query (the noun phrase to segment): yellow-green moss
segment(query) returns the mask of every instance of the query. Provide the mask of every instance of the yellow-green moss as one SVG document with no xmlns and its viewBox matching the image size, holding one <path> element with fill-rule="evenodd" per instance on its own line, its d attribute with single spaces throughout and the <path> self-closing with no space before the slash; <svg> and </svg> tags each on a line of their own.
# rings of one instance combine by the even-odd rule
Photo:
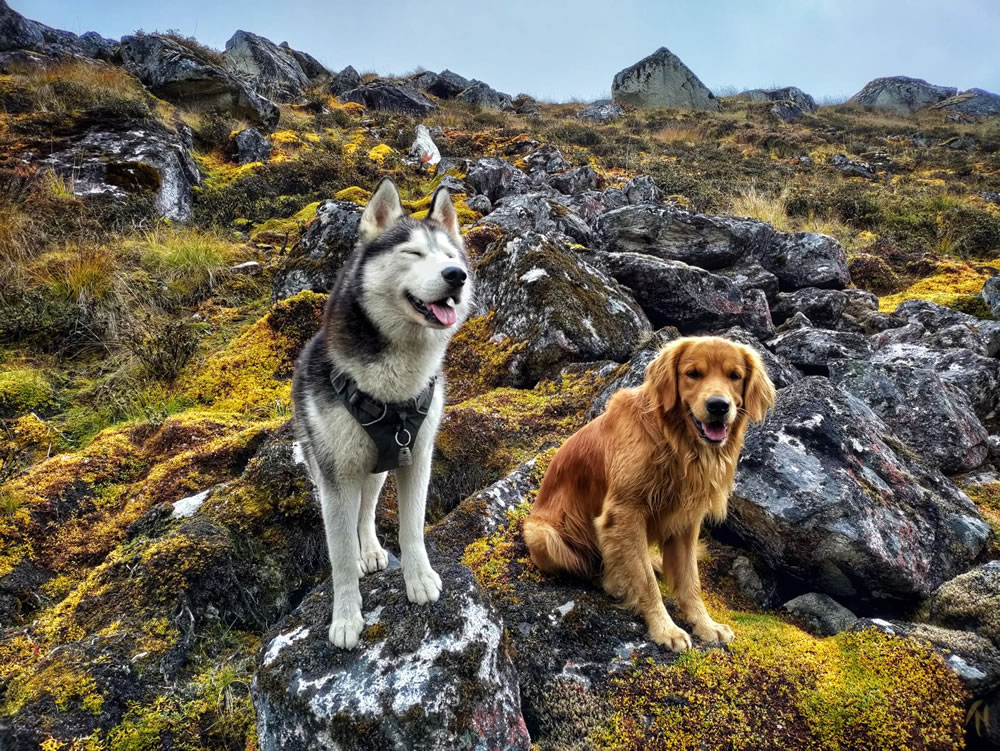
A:
<svg viewBox="0 0 1000 751">
<path fill-rule="evenodd" d="M 13 417 L 49 406 L 54 398 L 54 390 L 48 380 L 40 371 L 33 369 L 20 369 L 14 370 L 0 371 L 0 417 Z"/>
<path fill-rule="evenodd" d="M 525 548 L 520 544 L 524 519 L 530 514 L 533 497 L 524 501 L 515 508 L 508 510 L 506 523 L 499 526 L 493 534 L 475 541 L 467 547 L 460 561 L 471 570 L 481 586 L 490 591 L 491 595 L 505 597 L 516 602 L 511 575 L 515 576 L 518 581 L 540 581 L 541 575 L 537 568 L 531 565 L 527 556 L 523 555 Z M 518 573 L 512 574 L 511 563 L 521 563 Z"/>
<path fill-rule="evenodd" d="M 918 281 L 902 292 L 880 298 L 879 307 L 880 312 L 893 312 L 900 303 L 910 299 L 921 299 L 949 307 L 967 307 L 970 303 L 970 296 L 979 295 L 989 274 L 986 269 L 958 261 L 944 261 L 939 263 L 934 274 Z M 1000 266 L 1000 258 L 985 265 Z"/>
<path fill-rule="evenodd" d="M 266 242 L 274 244 L 282 243 L 290 247 L 296 243 L 304 230 L 315 217 L 320 202 L 316 201 L 307 205 L 291 217 L 270 219 L 257 226 L 249 235 L 254 242 Z"/>
<path fill-rule="evenodd" d="M 368 158 L 380 165 L 384 165 L 391 156 L 397 152 L 386 144 L 379 144 L 371 149 L 368 154 Z"/>
<path fill-rule="evenodd" d="M 351 201 L 362 205 L 366 205 L 371 196 L 370 192 L 357 186 L 354 186 L 344 189 L 336 193 L 333 197 L 337 200 Z"/>
<path fill-rule="evenodd" d="M 491 311 L 485 315 L 472 318 L 465 322 L 452 340 L 446 356 L 445 369 L 448 384 L 447 395 L 449 403 L 461 402 L 484 393 L 495 387 L 507 373 L 512 358 L 526 347 L 528 343 L 518 343 L 505 339 L 495 340 L 491 338 L 495 313 Z"/>
</svg>

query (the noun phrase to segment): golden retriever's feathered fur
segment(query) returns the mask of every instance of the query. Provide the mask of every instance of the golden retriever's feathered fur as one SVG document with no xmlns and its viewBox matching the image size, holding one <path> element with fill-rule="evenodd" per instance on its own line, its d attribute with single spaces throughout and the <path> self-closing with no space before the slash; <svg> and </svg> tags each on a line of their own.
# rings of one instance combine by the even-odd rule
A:
<svg viewBox="0 0 1000 751">
<path fill-rule="evenodd" d="M 554 456 L 523 530 L 533 560 L 544 572 L 566 572 L 585 578 L 599 578 L 605 590 L 644 614 L 652 639 L 677 651 L 692 646 L 689 635 L 673 623 L 662 602 L 654 573 L 660 566 L 694 632 L 702 640 L 729 642 L 733 630 L 712 620 L 702 602 L 697 565 L 698 538 L 703 518 L 723 520 L 748 422 L 763 420 L 776 395 L 757 352 L 741 344 L 715 337 L 689 337 L 669 343 L 646 370 L 644 383 L 638 388 L 621 390 L 612 397 L 605 412 L 571 437 Z M 647 548 L 656 543 L 662 551 L 662 562 L 652 561 Z"/>
</svg>

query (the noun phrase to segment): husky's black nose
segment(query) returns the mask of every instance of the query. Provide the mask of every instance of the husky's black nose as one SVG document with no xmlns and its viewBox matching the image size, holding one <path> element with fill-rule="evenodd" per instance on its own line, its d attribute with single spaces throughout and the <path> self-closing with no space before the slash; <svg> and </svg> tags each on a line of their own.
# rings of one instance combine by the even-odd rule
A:
<svg viewBox="0 0 1000 751">
<path fill-rule="evenodd" d="M 718 396 L 708 398 L 705 403 L 706 409 L 711 416 L 716 417 L 720 417 L 724 416 L 728 413 L 730 406 L 729 400 L 723 397 L 716 397 Z"/>
<path fill-rule="evenodd" d="M 454 266 L 445 268 L 441 273 L 443 277 L 448 284 L 455 288 L 462 286 L 467 278 L 467 274 L 466 271 L 459 267 Z"/>
</svg>

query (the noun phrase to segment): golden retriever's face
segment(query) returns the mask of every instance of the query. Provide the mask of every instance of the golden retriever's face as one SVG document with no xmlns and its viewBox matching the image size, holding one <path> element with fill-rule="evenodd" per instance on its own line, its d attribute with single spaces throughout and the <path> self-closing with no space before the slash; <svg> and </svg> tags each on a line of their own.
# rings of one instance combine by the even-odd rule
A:
<svg viewBox="0 0 1000 751">
<path fill-rule="evenodd" d="M 659 394 L 664 413 L 679 411 L 693 440 L 720 447 L 725 444 L 736 422 L 748 419 L 760 421 L 774 402 L 775 390 L 757 353 L 744 345 L 717 337 L 689 337 L 670 343 L 647 370 L 647 380 Z"/>
</svg>

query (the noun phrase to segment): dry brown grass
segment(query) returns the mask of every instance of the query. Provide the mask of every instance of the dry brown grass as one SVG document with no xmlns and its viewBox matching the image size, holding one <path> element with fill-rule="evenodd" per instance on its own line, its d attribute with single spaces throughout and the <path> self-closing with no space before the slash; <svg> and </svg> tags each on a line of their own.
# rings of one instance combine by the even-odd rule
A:
<svg viewBox="0 0 1000 751">
<path fill-rule="evenodd" d="M 125 116 L 145 118 L 152 114 L 151 99 L 138 80 L 121 69 L 101 62 L 72 60 L 45 67 L 15 67 L 12 73 L 13 80 L 21 85 L 34 104 L 36 110 L 62 114 L 71 114 L 80 110 L 103 109 Z"/>
</svg>

